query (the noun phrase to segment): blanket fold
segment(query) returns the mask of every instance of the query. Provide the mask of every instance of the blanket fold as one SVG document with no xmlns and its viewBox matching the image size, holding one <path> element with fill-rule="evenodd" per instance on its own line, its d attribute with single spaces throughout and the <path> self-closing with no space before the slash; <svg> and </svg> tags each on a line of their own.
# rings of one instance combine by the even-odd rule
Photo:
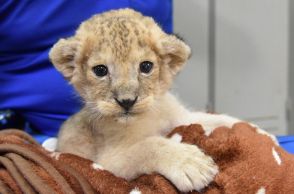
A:
<svg viewBox="0 0 294 194">
<path fill-rule="evenodd" d="M 46 194 L 58 193 L 59 194 L 79 194 L 84 193 L 88 194 L 101 193 L 128 193 L 135 194 L 142 193 L 175 194 L 180 192 L 169 181 L 159 174 L 143 175 L 129 182 L 112 174 L 95 162 L 71 154 L 54 152 L 47 151 L 41 146 L 30 136 L 24 132 L 14 129 L 0 131 L 0 193 L 7 194 L 15 193 L 18 194 L 24 193 L 33 194 L 37 193 Z M 177 139 L 183 143 L 193 144 L 199 146 L 204 152 L 212 157 L 219 167 L 220 171 L 211 184 L 201 192 L 191 191 L 191 193 L 222 194 L 227 193 L 231 194 L 246 193 L 262 193 L 271 194 L 294 193 L 294 155 L 289 154 L 276 144 L 271 138 L 245 123 L 239 123 L 230 128 L 221 127 L 214 130 L 211 134 L 207 136 L 200 125 L 195 124 L 187 126 L 181 126 L 176 128 L 169 134 L 167 138 L 173 138 L 174 135 L 182 137 Z"/>
</svg>

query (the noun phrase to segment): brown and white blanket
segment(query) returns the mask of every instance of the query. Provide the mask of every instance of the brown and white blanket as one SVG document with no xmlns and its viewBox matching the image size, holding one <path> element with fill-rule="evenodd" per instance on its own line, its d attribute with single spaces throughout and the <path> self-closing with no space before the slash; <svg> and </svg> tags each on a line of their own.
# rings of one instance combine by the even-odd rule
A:
<svg viewBox="0 0 294 194">
<path fill-rule="evenodd" d="M 147 194 L 171 194 L 179 192 L 169 181 L 159 174 L 143 175 L 130 182 L 116 176 L 105 170 L 98 164 L 86 159 L 70 154 L 47 151 L 41 146 L 31 137 L 27 134 L 18 130 L 5 130 L 0 132 L 0 193 L 7 194 L 14 193 L 18 194 L 25 193 L 41 193 L 47 194 L 58 193 L 63 194 L 102 193 L 109 194 L 114 193 Z M 245 123 L 239 123 L 230 128 L 223 127 L 215 129 L 209 136 L 206 136 L 201 126 L 196 124 L 188 126 L 181 126 L 173 130 L 169 137 L 184 143 L 194 144 L 202 148 L 207 154 L 211 155 L 219 167 L 220 173 L 216 176 L 214 181 L 200 193 L 212 194 L 242 194 L 246 193 L 259 194 L 265 194 L 294 193 L 294 155 L 289 154 L 273 142 L 268 136 L 261 134 L 254 128 Z M 195 191 L 191 191 L 191 193 L 199 193 Z"/>
</svg>

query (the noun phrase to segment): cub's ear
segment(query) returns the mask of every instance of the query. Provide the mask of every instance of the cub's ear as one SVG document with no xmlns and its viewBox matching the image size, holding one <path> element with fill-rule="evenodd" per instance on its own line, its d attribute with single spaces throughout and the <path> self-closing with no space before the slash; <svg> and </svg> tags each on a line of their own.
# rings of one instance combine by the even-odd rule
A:
<svg viewBox="0 0 294 194">
<path fill-rule="evenodd" d="M 177 36 L 171 35 L 166 35 L 161 41 L 160 52 L 165 63 L 169 65 L 170 71 L 173 75 L 175 75 L 181 70 L 183 66 L 190 56 L 191 54 L 191 50 L 189 46 L 181 40 L 176 37 Z"/>
<path fill-rule="evenodd" d="M 51 61 L 54 65 L 57 70 L 61 72 L 66 79 L 71 80 L 75 66 L 75 64 L 74 60 L 77 49 L 78 43 L 79 42 L 72 37 L 71 38 L 65 39 L 60 39 L 51 49 L 49 53 L 49 57 Z"/>
</svg>

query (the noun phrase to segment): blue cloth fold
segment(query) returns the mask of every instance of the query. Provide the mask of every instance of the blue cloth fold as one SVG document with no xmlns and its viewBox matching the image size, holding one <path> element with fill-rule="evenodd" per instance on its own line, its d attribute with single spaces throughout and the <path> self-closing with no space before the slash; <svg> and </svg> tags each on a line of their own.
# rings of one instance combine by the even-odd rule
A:
<svg viewBox="0 0 294 194">
<path fill-rule="evenodd" d="M 281 146 L 282 147 L 290 153 L 294 154 L 294 136 L 281 136 L 277 137 L 279 142 Z"/>
</svg>

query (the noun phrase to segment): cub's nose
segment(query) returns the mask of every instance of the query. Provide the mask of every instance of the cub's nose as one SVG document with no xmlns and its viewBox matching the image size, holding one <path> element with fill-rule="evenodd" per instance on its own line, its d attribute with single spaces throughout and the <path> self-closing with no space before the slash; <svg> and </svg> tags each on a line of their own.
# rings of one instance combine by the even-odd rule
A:
<svg viewBox="0 0 294 194">
<path fill-rule="evenodd" d="M 126 99 L 118 100 L 116 97 L 115 100 L 125 111 L 129 111 L 136 102 L 137 101 L 137 97 L 134 99 Z"/>
</svg>

